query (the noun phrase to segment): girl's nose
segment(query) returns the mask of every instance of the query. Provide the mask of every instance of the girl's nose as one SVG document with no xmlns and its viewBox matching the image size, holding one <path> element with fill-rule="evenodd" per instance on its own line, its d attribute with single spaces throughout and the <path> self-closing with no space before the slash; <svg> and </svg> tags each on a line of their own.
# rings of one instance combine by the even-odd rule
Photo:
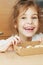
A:
<svg viewBox="0 0 43 65">
<path fill-rule="evenodd" d="M 33 24 L 32 19 L 28 19 L 27 22 L 28 24 L 32 24 L 32 22 Z"/>
</svg>

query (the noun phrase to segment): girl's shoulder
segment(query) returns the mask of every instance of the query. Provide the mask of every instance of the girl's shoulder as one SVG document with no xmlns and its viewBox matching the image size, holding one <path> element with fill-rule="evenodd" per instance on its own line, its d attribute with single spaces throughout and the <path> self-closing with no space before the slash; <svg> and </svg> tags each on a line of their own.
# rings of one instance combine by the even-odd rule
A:
<svg viewBox="0 0 43 65">
<path fill-rule="evenodd" d="M 43 33 L 38 33 L 40 34 L 37 34 L 32 37 L 32 41 L 39 41 L 42 37 L 43 39 Z"/>
</svg>

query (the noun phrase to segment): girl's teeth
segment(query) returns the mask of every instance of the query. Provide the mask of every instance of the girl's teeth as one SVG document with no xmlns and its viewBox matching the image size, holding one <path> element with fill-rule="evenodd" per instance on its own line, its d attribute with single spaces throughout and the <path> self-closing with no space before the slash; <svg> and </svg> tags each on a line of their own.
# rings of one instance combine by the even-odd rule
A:
<svg viewBox="0 0 43 65">
<path fill-rule="evenodd" d="M 34 28 L 35 27 L 30 28 L 26 27 L 23 28 L 26 30 L 33 30 Z"/>
</svg>

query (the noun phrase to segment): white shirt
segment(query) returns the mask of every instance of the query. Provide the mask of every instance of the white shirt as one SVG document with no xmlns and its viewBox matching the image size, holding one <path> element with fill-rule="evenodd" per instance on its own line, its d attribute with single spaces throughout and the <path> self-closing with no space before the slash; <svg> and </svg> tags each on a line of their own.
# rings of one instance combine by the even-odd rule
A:
<svg viewBox="0 0 43 65">
<path fill-rule="evenodd" d="M 32 37 L 32 41 L 40 41 L 43 37 L 43 33 L 38 33 L 40 34 L 37 34 Z"/>
</svg>

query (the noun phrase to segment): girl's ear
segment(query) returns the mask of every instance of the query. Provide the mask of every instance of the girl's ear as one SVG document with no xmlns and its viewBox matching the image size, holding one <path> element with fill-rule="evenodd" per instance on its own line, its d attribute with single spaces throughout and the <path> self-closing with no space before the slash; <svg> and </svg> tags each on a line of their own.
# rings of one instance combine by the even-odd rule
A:
<svg viewBox="0 0 43 65">
<path fill-rule="evenodd" d="M 14 24 L 14 33 L 17 34 L 18 34 L 18 28 L 17 24 Z"/>
<path fill-rule="evenodd" d="M 14 29 L 17 29 L 17 24 L 14 24 Z"/>
</svg>

